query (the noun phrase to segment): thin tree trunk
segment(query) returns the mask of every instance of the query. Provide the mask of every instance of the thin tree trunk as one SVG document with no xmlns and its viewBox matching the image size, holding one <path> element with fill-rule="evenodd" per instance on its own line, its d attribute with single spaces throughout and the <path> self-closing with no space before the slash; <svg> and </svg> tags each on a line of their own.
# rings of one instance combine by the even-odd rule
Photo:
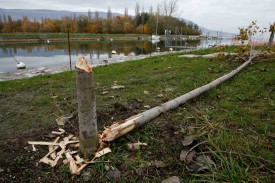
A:
<svg viewBox="0 0 275 183">
<path fill-rule="evenodd" d="M 181 96 L 167 102 L 159 106 L 155 107 L 136 115 L 129 118 L 121 122 L 112 124 L 111 126 L 105 129 L 100 137 L 102 141 L 112 141 L 117 138 L 129 132 L 135 128 L 140 126 L 153 119 L 157 117 L 161 114 L 166 112 L 169 110 L 177 108 L 179 105 L 183 104 L 189 100 L 196 97 L 201 94 L 207 91 L 225 81 L 229 79 L 238 73 L 249 64 L 256 55 L 255 53 L 249 60 L 244 63 L 236 69 L 225 75 L 205 85 L 191 91 Z"/>
<path fill-rule="evenodd" d="M 84 57 L 80 57 L 76 64 L 76 76 L 77 92 L 79 123 L 79 132 L 80 146 L 80 150 L 85 153 L 91 153 L 96 151 L 98 146 L 98 132 L 97 128 L 96 107 L 96 100 L 95 95 L 94 78 L 92 68 L 88 64 Z"/>
<path fill-rule="evenodd" d="M 272 46 L 274 38 L 274 35 L 275 31 L 272 31 L 269 39 L 269 47 L 273 47 Z"/>
</svg>

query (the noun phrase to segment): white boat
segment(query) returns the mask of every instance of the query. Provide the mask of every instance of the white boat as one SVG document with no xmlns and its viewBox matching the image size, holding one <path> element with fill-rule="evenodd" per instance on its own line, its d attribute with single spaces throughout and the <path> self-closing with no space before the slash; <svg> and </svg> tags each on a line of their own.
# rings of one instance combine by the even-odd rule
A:
<svg viewBox="0 0 275 183">
<path fill-rule="evenodd" d="M 22 62 L 20 62 L 16 65 L 17 69 L 25 69 L 26 67 L 26 65 Z"/>
<path fill-rule="evenodd" d="M 152 40 L 160 40 L 160 36 L 156 35 L 152 35 Z"/>
</svg>

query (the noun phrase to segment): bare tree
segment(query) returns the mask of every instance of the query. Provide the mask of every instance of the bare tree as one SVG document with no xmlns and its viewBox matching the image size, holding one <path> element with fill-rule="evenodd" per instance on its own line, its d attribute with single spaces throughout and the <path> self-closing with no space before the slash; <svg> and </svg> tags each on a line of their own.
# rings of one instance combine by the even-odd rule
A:
<svg viewBox="0 0 275 183">
<path fill-rule="evenodd" d="M 128 8 L 126 7 L 124 12 L 124 16 L 127 17 L 128 17 Z"/>
<path fill-rule="evenodd" d="M 110 8 L 109 6 L 107 14 L 107 18 L 108 20 L 112 19 L 112 12 Z"/>
<path fill-rule="evenodd" d="M 163 0 L 160 6 L 160 11 L 162 15 L 167 16 L 176 16 L 176 17 L 180 15 L 181 13 L 182 12 L 178 13 L 179 6 L 178 5 L 178 0 Z"/>
<path fill-rule="evenodd" d="M 97 11 L 95 11 L 95 20 L 98 20 L 99 18 L 99 12 Z"/>
</svg>

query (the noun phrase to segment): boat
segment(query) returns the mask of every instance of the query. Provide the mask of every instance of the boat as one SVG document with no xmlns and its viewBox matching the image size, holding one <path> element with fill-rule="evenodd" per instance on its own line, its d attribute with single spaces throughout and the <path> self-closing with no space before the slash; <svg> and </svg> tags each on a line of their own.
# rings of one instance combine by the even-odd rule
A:
<svg viewBox="0 0 275 183">
<path fill-rule="evenodd" d="M 156 35 L 152 35 L 152 40 L 160 40 L 160 36 Z"/>
<path fill-rule="evenodd" d="M 22 62 L 18 62 L 13 55 L 12 57 L 16 62 L 17 63 L 16 66 L 17 69 L 26 69 L 26 65 Z"/>
<path fill-rule="evenodd" d="M 26 65 L 22 62 L 20 62 L 16 65 L 17 69 L 25 69 L 26 67 Z"/>
</svg>

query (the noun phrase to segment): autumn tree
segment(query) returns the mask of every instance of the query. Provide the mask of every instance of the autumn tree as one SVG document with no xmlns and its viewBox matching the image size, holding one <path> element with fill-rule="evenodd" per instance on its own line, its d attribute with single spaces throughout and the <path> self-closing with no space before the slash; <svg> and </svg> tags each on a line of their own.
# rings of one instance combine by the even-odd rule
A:
<svg viewBox="0 0 275 183">
<path fill-rule="evenodd" d="M 2 17 L 0 15 L 0 33 L 2 33 L 3 25 Z"/>
</svg>

